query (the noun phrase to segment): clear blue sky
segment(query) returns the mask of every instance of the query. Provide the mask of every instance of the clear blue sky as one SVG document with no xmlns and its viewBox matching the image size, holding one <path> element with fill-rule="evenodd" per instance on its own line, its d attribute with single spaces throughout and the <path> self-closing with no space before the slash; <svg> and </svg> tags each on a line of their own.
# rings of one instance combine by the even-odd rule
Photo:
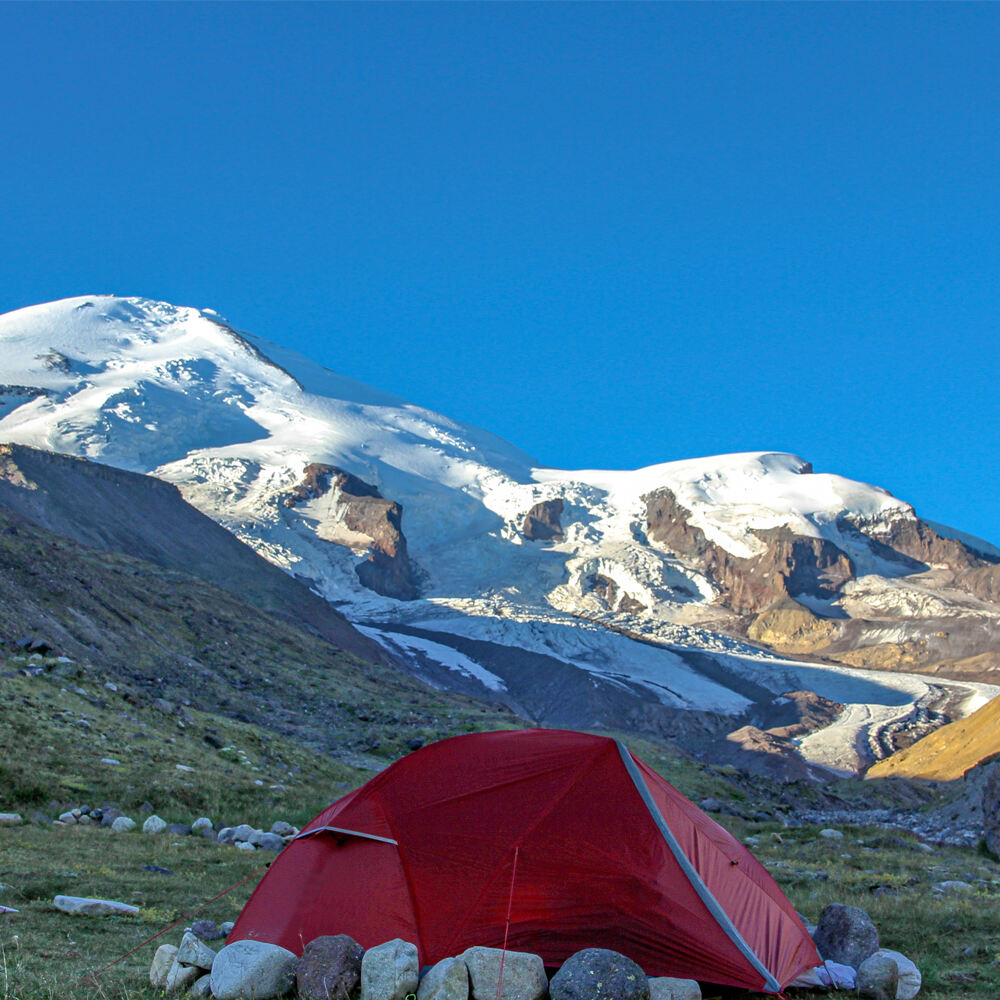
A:
<svg viewBox="0 0 1000 1000">
<path fill-rule="evenodd" d="M 885 486 L 928 516 L 1000 543 L 1000 344 L 1000 4 L 348 4 L 17 4 L 0 6 L 0 311 L 71 295 L 111 291 L 215 308 L 239 326 L 305 353 L 333 368 L 459 419 L 490 428 L 551 466 L 619 468 L 721 452 L 766 449 L 794 451 L 827 470 Z"/>
</svg>

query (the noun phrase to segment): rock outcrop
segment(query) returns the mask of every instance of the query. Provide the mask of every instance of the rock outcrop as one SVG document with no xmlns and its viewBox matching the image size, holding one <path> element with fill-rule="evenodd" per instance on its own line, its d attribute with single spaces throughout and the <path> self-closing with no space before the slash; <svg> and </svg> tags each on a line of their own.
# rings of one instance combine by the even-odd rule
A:
<svg viewBox="0 0 1000 1000">
<path fill-rule="evenodd" d="M 564 508 L 564 500 L 558 498 L 539 502 L 530 509 L 525 516 L 522 528 L 523 535 L 529 540 L 538 541 L 560 540 L 565 536 L 561 524 L 561 518 Z"/>
<path fill-rule="evenodd" d="M 335 501 L 330 517 L 347 531 L 318 532 L 321 536 L 366 554 L 365 559 L 354 567 L 359 579 L 365 587 L 382 595 L 402 600 L 413 600 L 419 597 L 418 571 L 408 556 L 406 539 L 402 530 L 402 508 L 399 503 L 384 498 L 376 487 L 343 470 L 331 465 L 316 463 L 306 466 L 302 481 L 285 496 L 283 502 L 286 507 L 293 508 L 304 502 L 332 493 Z"/>
<path fill-rule="evenodd" d="M 850 557 L 827 539 L 797 535 L 786 527 L 752 531 L 753 536 L 765 545 L 762 553 L 749 558 L 738 557 L 708 539 L 701 529 L 690 523 L 691 513 L 681 505 L 669 489 L 659 488 L 645 496 L 647 537 L 668 551 L 692 563 L 720 589 L 719 603 L 739 613 L 758 613 L 778 602 L 802 594 L 825 600 L 834 598 L 843 584 L 856 576 Z"/>
</svg>

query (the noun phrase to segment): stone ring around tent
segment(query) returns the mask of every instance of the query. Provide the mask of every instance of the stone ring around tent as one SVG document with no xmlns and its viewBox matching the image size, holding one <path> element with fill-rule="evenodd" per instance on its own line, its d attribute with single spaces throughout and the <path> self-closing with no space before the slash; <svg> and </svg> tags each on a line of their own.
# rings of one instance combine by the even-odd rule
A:
<svg viewBox="0 0 1000 1000">
<path fill-rule="evenodd" d="M 534 952 L 553 968 L 583 948 L 607 948 L 627 955 L 651 976 L 670 976 L 775 993 L 821 961 L 804 924 L 771 876 L 744 846 L 617 740 L 578 732 L 534 729 L 478 733 L 442 740 L 409 754 L 317 815 L 274 861 L 241 913 L 229 940 L 254 939 L 279 945 L 299 954 L 307 942 L 322 935 L 347 933 L 367 949 L 395 937 L 416 943 L 423 966 L 480 945 Z"/>
</svg>

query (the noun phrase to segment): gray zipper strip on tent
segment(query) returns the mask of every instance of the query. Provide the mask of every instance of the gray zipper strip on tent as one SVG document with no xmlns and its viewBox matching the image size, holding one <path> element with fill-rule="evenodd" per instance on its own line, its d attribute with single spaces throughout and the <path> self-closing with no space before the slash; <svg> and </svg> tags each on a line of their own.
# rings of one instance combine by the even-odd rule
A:
<svg viewBox="0 0 1000 1000">
<path fill-rule="evenodd" d="M 627 771 L 669 848 L 694 889 L 730 940 L 765 979 L 765 987 L 780 993 L 781 985 L 753 951 L 736 928 L 729 916 L 711 892 L 684 852 L 655 802 L 627 748 L 617 739 L 616 742 Z"/>
<path fill-rule="evenodd" d="M 398 846 L 398 841 L 394 839 L 382 837 L 359 831 L 329 826 L 323 826 L 300 833 L 294 838 L 295 840 L 310 836 L 320 832 L 329 832 L 357 837 L 386 843 Z"/>
</svg>

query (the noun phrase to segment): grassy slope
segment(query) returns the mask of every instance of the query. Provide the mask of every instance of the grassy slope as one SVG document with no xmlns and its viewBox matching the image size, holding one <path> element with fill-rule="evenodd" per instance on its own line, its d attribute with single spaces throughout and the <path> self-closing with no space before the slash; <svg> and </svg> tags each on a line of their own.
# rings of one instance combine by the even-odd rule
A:
<svg viewBox="0 0 1000 1000">
<path fill-rule="evenodd" d="M 985 758 L 1000 752 L 1000 698 L 996 698 L 965 718 L 941 727 L 902 751 L 873 765 L 866 773 L 869 778 L 901 777 L 949 781 L 961 778 L 966 771 Z"/>
<path fill-rule="evenodd" d="M 0 653 L 13 654 L 15 640 L 24 635 L 42 636 L 58 653 L 72 657 L 98 686 L 108 681 L 126 686 L 141 707 L 159 696 L 198 711 L 250 722 L 324 750 L 348 756 L 371 751 L 390 759 L 405 751 L 412 739 L 433 739 L 470 730 L 518 725 L 515 716 L 469 699 L 439 692 L 385 665 L 369 663 L 286 621 L 264 613 L 206 581 L 138 559 L 85 546 L 45 530 L 0 507 Z M 130 729 L 126 720 L 106 722 L 110 729 Z"/>
<path fill-rule="evenodd" d="M 110 962 L 243 877 L 254 874 L 248 882 L 197 913 L 220 922 L 235 917 L 260 875 L 259 866 L 264 858 L 190 837 L 115 835 L 103 829 L 26 827 L 0 830 L 0 878 L 5 885 L 4 902 L 22 912 L 0 919 L 0 997 L 4 1000 L 49 1000 L 56 997 L 152 998 L 145 977 L 156 944 L 180 940 L 179 927 L 100 976 L 99 987 L 79 983 L 80 978 Z M 912 956 L 924 974 L 926 1000 L 992 1000 L 1000 991 L 996 941 L 1000 935 L 1000 886 L 997 866 L 971 853 L 949 848 L 932 856 L 910 849 L 875 830 L 848 830 L 844 841 L 819 839 L 816 828 L 785 829 L 730 819 L 725 822 L 739 835 L 757 834 L 761 841 L 755 850 L 802 913 L 814 921 L 827 902 L 845 902 L 867 909 L 879 927 L 883 945 Z M 142 907 L 139 918 L 66 917 L 51 906 L 52 897 L 60 892 L 120 899 Z M 932 883 L 958 877 L 977 886 L 969 896 L 935 897 Z M 899 895 L 872 897 L 872 885 L 892 885 Z M 170 876 L 144 870 L 150 863 L 170 870 Z"/>
</svg>

